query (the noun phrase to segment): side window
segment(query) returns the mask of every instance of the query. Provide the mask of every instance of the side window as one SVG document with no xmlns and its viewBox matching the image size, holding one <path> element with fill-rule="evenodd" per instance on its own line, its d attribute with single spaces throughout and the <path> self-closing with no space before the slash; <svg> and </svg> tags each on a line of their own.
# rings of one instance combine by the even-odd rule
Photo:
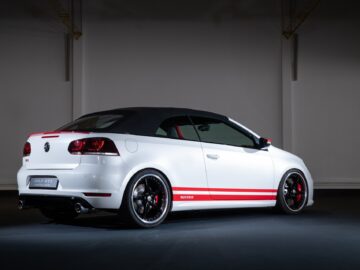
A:
<svg viewBox="0 0 360 270">
<path fill-rule="evenodd" d="M 195 130 L 187 116 L 182 116 L 180 117 L 174 117 L 167 119 L 161 123 L 161 124 L 158 128 L 155 135 L 157 136 L 178 139 L 197 141 L 199 140 Z"/>
<path fill-rule="evenodd" d="M 243 147 L 247 147 L 254 148 L 255 146 L 254 140 L 251 137 L 237 129 L 222 121 L 215 119 L 199 117 L 191 117 L 191 118 L 200 137 L 201 141 L 205 142 L 229 145 Z"/>
</svg>

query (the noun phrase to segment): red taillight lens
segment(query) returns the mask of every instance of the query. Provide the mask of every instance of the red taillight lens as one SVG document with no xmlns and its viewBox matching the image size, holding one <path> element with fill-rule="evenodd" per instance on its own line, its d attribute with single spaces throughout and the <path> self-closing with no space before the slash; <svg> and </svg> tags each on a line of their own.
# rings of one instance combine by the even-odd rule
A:
<svg viewBox="0 0 360 270">
<path fill-rule="evenodd" d="M 77 141 L 72 141 L 70 144 L 68 148 L 69 152 L 73 154 L 80 153 L 81 153 L 85 145 L 86 141 L 84 140 L 75 140 Z"/>
<path fill-rule="evenodd" d="M 86 149 L 90 152 L 97 152 L 101 151 L 104 147 L 105 143 L 105 140 L 103 139 L 95 139 L 93 140 L 89 140 L 88 145 L 87 144 L 88 149 Z"/>
<path fill-rule="evenodd" d="M 28 142 L 26 142 L 23 149 L 23 156 L 29 156 L 31 153 L 31 144 Z"/>
<path fill-rule="evenodd" d="M 113 141 L 107 138 L 85 138 L 87 139 L 83 139 L 72 141 L 69 146 L 68 151 L 72 154 L 85 155 L 87 154 L 92 155 L 96 154 L 103 155 L 119 155 L 119 153 Z"/>
</svg>

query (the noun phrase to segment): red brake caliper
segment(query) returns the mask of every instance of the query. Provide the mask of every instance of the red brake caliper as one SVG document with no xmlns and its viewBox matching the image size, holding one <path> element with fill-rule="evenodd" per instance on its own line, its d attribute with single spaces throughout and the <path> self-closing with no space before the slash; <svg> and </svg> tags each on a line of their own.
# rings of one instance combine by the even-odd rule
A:
<svg viewBox="0 0 360 270">
<path fill-rule="evenodd" d="M 300 193 L 296 195 L 296 200 L 299 201 L 303 198 L 302 197 L 301 191 L 302 193 L 302 187 L 300 183 L 297 183 L 297 191 Z"/>
<path fill-rule="evenodd" d="M 155 195 L 155 203 L 158 204 L 159 198 L 159 196 L 157 195 Z"/>
</svg>

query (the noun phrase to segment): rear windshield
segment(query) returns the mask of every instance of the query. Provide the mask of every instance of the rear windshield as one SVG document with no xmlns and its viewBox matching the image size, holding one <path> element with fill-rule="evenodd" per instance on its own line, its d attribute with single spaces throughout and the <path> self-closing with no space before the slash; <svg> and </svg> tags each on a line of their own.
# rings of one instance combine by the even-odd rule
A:
<svg viewBox="0 0 360 270">
<path fill-rule="evenodd" d="M 90 131 L 94 132 L 98 131 L 99 132 L 104 131 L 102 132 L 110 131 L 112 127 L 119 124 L 126 117 L 122 114 L 105 114 L 101 115 L 92 115 L 83 117 L 76 120 L 68 124 L 67 124 L 57 130 L 66 131 Z"/>
</svg>

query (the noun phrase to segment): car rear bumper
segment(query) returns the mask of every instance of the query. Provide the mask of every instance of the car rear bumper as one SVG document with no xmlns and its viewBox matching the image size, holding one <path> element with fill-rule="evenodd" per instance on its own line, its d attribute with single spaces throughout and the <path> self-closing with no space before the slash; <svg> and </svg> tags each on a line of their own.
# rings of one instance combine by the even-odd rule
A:
<svg viewBox="0 0 360 270">
<path fill-rule="evenodd" d="M 56 197 L 69 198 L 75 198 L 84 201 L 94 208 L 103 209 L 117 209 L 121 206 L 122 195 L 120 191 L 124 176 L 122 172 L 119 160 L 109 160 L 108 157 L 92 157 L 94 162 L 81 163 L 76 169 L 62 170 L 33 170 L 27 169 L 23 166 L 19 171 L 17 175 L 18 187 L 20 198 L 28 196 L 44 198 L 40 196 L 46 196 L 46 198 Z M 46 189 L 29 189 L 30 179 L 34 176 L 55 176 L 59 181 L 58 186 L 56 190 Z M 55 202 L 50 200 L 49 203 Z"/>
</svg>

